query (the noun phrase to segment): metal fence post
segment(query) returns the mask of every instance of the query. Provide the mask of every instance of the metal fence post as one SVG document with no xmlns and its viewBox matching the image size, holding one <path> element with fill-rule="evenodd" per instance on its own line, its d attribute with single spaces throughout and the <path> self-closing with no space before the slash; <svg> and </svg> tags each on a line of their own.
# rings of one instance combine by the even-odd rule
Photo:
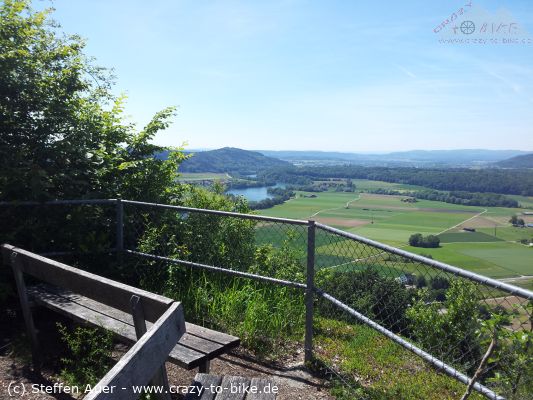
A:
<svg viewBox="0 0 533 400">
<path fill-rule="evenodd" d="M 116 250 L 119 255 L 124 249 L 124 207 L 123 203 L 121 199 L 117 199 L 116 208 Z"/>
<path fill-rule="evenodd" d="M 313 358 L 313 332 L 314 298 L 314 286 L 315 264 L 315 221 L 311 220 L 308 223 L 307 234 L 308 232 L 307 245 L 307 273 L 305 297 L 306 311 L 305 344 L 304 342 L 305 362 L 310 362 Z"/>
</svg>

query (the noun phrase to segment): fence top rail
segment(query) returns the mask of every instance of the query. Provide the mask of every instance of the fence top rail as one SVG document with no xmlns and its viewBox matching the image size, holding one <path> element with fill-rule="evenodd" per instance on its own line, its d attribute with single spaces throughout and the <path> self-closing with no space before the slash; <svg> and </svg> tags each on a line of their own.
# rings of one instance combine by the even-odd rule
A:
<svg viewBox="0 0 533 400">
<path fill-rule="evenodd" d="M 412 253 L 360 236 L 350 233 L 316 222 L 317 228 L 381 249 L 384 251 L 411 259 L 440 270 L 460 276 L 512 294 L 520 296 L 529 300 L 533 300 L 533 292 L 525 289 L 490 278 Z M 42 202 L 32 201 L 10 202 L 0 202 L 0 206 L 28 206 L 51 205 L 72 205 L 95 204 L 116 204 L 120 203 L 174 210 L 181 212 L 195 212 L 262 221 L 284 223 L 307 226 L 315 222 L 303 220 L 282 218 L 240 213 L 179 206 L 130 200 L 112 199 L 83 199 L 79 200 L 55 200 Z"/>
<path fill-rule="evenodd" d="M 209 214 L 248 219 L 272 222 L 278 222 L 296 225 L 308 225 L 310 221 L 303 220 L 272 217 L 250 214 L 246 214 L 234 212 L 221 211 L 215 210 L 195 208 L 155 203 L 144 202 L 128 200 L 122 200 L 122 203 L 143 206 L 168 209 L 184 212 L 192 212 Z"/>
<path fill-rule="evenodd" d="M 511 294 L 520 296 L 529 300 L 533 300 L 533 292 L 516 286 L 510 285 L 506 283 L 484 276 L 456 267 L 403 250 L 360 236 L 337 229 L 320 223 L 316 223 L 316 227 L 334 234 L 366 244 L 380 249 L 384 251 L 398 255 L 427 265 L 440 270 L 457 275 L 470 280 L 498 289 L 502 290 Z"/>
</svg>

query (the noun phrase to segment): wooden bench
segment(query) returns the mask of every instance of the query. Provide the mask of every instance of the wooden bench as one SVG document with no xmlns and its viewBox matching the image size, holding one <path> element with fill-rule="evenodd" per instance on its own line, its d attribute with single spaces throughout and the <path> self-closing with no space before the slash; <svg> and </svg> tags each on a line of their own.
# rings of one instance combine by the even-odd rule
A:
<svg viewBox="0 0 533 400">
<path fill-rule="evenodd" d="M 121 341 L 130 344 L 134 343 L 137 339 L 132 315 L 93 300 L 89 298 L 59 287 L 47 284 L 39 284 L 26 288 L 30 298 L 35 304 L 43 306 L 82 323 L 85 323 L 112 331 Z M 211 360 L 233 348 L 238 346 L 240 342 L 239 338 L 186 322 L 186 332 L 171 351 L 168 358 L 169 362 L 189 370 L 198 367 L 200 372 L 209 372 L 209 365 Z M 152 323 L 146 322 L 147 328 L 151 327 Z"/>
<path fill-rule="evenodd" d="M 236 376 L 221 376 L 198 373 L 191 384 L 192 389 L 184 400 L 276 400 L 277 387 L 269 380 L 262 378 L 248 378 Z"/>
<path fill-rule="evenodd" d="M 132 296 L 137 297 L 143 317 L 144 332 L 160 317 L 173 302 L 173 300 L 101 277 L 9 245 L 2 245 L 2 252 L 5 264 L 11 264 L 15 276 L 28 333 L 31 341 L 35 367 L 39 367 L 38 343 L 30 309 L 30 299 L 36 304 L 51 309 L 80 322 L 107 329 L 115 333 L 118 338 L 128 343 L 135 343 L 140 336 L 134 318 L 136 305 L 132 303 Z M 186 330 L 168 356 L 168 361 L 186 369 L 199 368 L 199 372 L 209 372 L 210 360 L 239 345 L 239 338 L 186 322 Z M 30 275 L 45 283 L 41 283 L 27 288 L 24 282 L 23 273 Z"/>
</svg>

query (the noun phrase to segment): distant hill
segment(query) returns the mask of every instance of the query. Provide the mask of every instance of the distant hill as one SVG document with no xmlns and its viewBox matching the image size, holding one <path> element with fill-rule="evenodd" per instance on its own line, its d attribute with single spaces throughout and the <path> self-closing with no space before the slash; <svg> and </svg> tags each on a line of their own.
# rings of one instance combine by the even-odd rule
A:
<svg viewBox="0 0 533 400">
<path fill-rule="evenodd" d="M 517 156 L 501 161 L 497 162 L 496 165 L 503 168 L 533 168 L 533 153 L 531 154 L 521 155 Z"/>
<path fill-rule="evenodd" d="M 317 164 L 334 163 L 341 164 L 348 163 L 360 165 L 375 166 L 449 166 L 453 167 L 462 166 L 466 167 L 471 166 L 488 165 L 514 156 L 527 154 L 526 152 L 515 150 L 458 149 L 460 150 L 417 150 L 376 154 L 366 153 L 329 152 L 313 151 L 259 151 L 266 155 L 297 163 L 306 164 L 313 163 Z"/>
<path fill-rule="evenodd" d="M 251 175 L 270 168 L 277 167 L 285 167 L 293 164 L 276 158 L 266 156 L 258 152 L 244 150 L 236 148 L 225 147 L 220 149 L 214 150 L 197 152 L 189 159 L 183 162 L 180 167 L 180 172 L 205 172 L 226 173 L 244 175 Z"/>
</svg>

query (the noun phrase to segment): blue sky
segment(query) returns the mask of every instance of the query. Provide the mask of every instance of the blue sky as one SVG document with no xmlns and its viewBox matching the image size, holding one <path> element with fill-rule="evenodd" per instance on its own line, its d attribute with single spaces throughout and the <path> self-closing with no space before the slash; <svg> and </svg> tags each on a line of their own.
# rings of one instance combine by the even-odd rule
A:
<svg viewBox="0 0 533 400">
<path fill-rule="evenodd" d="M 115 91 L 128 94 L 127 113 L 142 126 L 157 111 L 169 105 L 179 106 L 174 124 L 157 138 L 158 143 L 175 146 L 187 141 L 190 148 L 214 148 L 230 146 L 252 149 L 273 149 L 359 151 L 392 151 L 414 149 L 484 148 L 533 150 L 533 44 L 460 44 L 438 43 L 446 35 L 433 29 L 470 1 L 328 1 L 272 0 L 268 1 L 86 0 L 54 0 L 55 18 L 66 32 L 79 34 L 87 39 L 87 53 L 96 57 L 100 65 L 114 68 L 117 78 Z M 527 32 L 533 33 L 533 5 L 531 1 L 472 1 L 472 7 L 485 10 L 498 22 L 501 7 Z"/>
</svg>

